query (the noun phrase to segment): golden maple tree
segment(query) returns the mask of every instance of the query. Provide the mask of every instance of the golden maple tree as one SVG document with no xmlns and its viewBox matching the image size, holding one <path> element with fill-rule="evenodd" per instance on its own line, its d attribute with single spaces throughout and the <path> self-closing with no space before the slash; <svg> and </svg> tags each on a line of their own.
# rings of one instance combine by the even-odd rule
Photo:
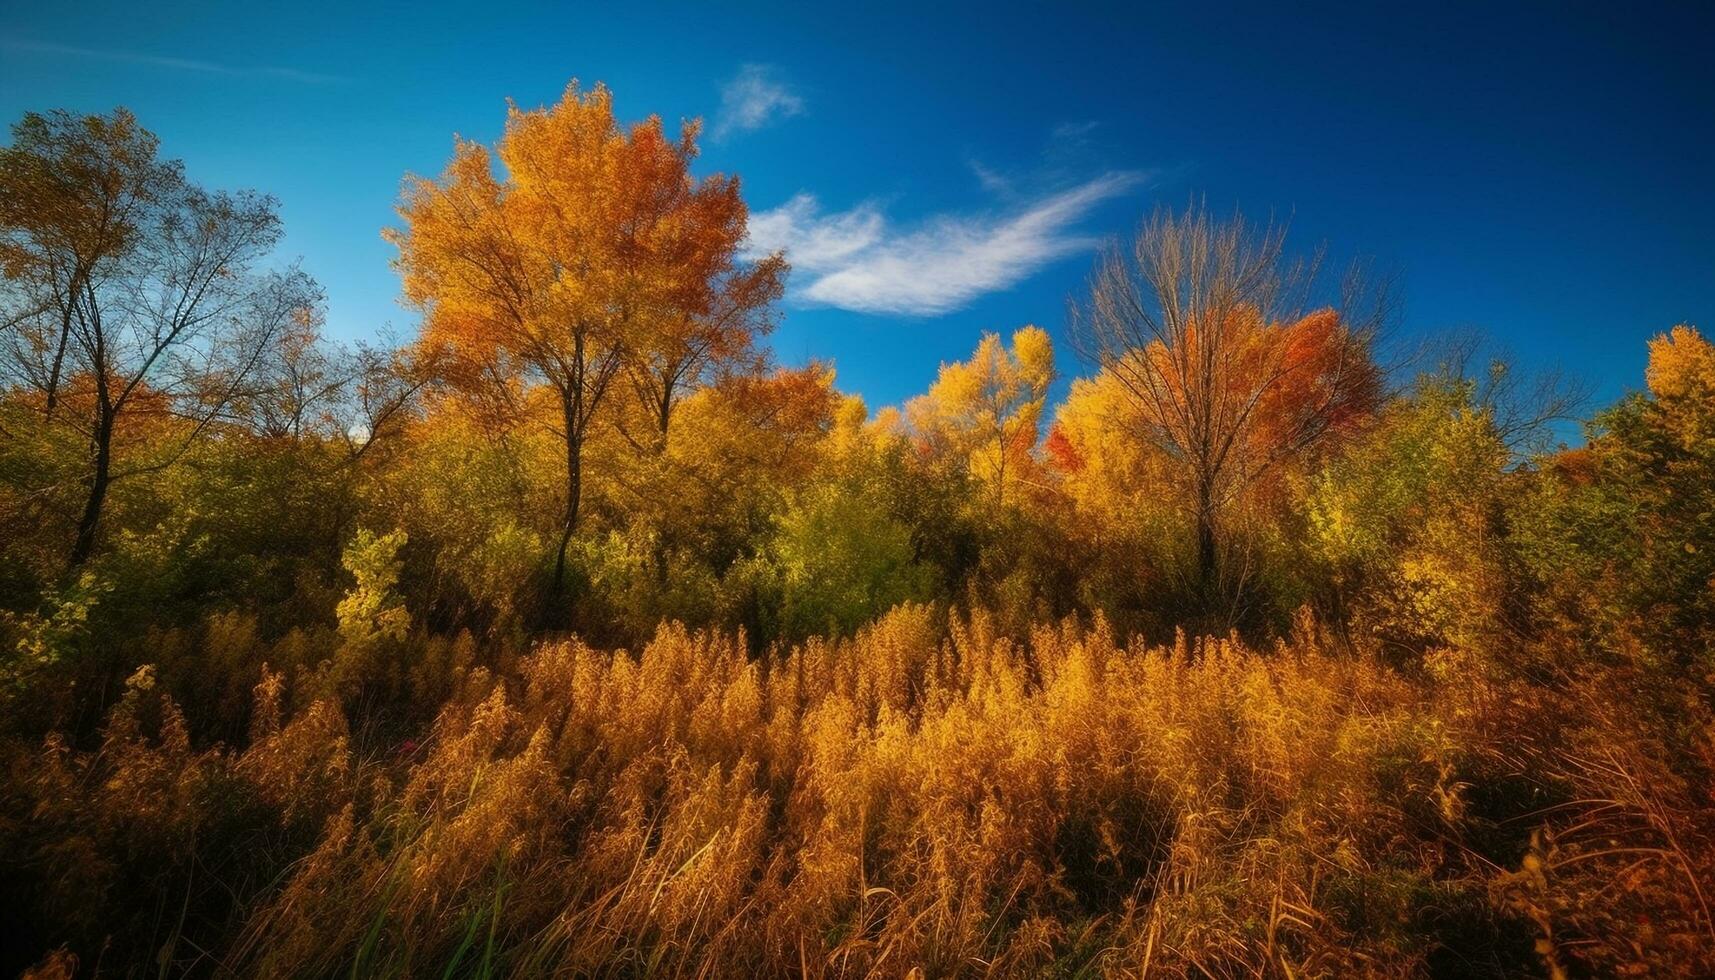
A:
<svg viewBox="0 0 1715 980">
<path fill-rule="evenodd" d="M 688 121 L 672 139 L 657 116 L 626 128 L 615 119 L 610 92 L 602 85 L 583 93 L 574 80 L 557 105 L 532 111 L 510 107 L 505 132 L 492 149 L 474 141 L 458 140 L 453 158 L 439 179 L 409 178 L 399 210 L 405 227 L 384 233 L 397 246 L 406 299 L 424 312 L 424 341 L 451 353 L 460 381 L 510 393 L 537 384 L 550 390 L 556 411 L 550 425 L 564 441 L 565 499 L 554 573 L 556 589 L 564 584 L 567 547 L 579 524 L 585 445 L 621 374 L 628 371 L 654 405 L 662 432 L 683 389 L 710 361 L 748 347 L 746 332 L 759 327 L 758 313 L 777 297 L 785 266 L 778 255 L 742 269 L 737 258 L 748 215 L 735 177 L 691 175 L 699 126 Z"/>
</svg>

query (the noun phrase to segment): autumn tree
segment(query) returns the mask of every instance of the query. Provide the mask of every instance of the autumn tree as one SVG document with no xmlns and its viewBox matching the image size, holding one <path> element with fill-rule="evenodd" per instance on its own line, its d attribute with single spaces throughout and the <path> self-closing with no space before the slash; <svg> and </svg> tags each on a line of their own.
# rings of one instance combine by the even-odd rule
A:
<svg viewBox="0 0 1715 980">
<path fill-rule="evenodd" d="M 1251 226 L 1241 216 L 1218 222 L 1200 205 L 1179 214 L 1163 210 L 1149 218 L 1127 248 L 1111 247 L 1097 263 L 1087 297 L 1073 308 L 1074 336 L 1081 352 L 1116 379 L 1146 437 L 1173 456 L 1196 533 L 1196 576 L 1205 602 L 1214 603 L 1223 587 L 1220 557 L 1224 515 L 1241 496 L 1274 468 L 1305 455 L 1370 410 L 1380 395 L 1379 375 L 1371 356 L 1372 340 L 1387 310 L 1384 294 L 1348 277 L 1336 306 L 1315 304 L 1319 261 L 1288 258 L 1283 226 Z"/>
<path fill-rule="evenodd" d="M 671 139 L 657 116 L 625 129 L 614 118 L 610 92 L 601 85 L 585 94 L 573 82 L 558 105 L 531 111 L 510 108 L 504 134 L 492 150 L 473 141 L 458 141 L 452 161 L 438 180 L 408 178 L 399 210 L 405 226 L 385 233 L 397 246 L 406 299 L 424 312 L 424 340 L 451 352 L 463 384 L 509 395 L 538 384 L 550 390 L 555 409 L 551 427 L 564 446 L 564 499 L 553 577 L 556 590 L 564 589 L 567 548 L 579 525 L 586 448 L 595 422 L 606 412 L 615 381 L 628 371 L 658 412 L 658 427 L 664 433 L 682 389 L 709 364 L 743 345 L 741 333 L 755 325 L 755 313 L 776 297 L 783 265 L 774 258 L 746 275 L 734 264 L 748 215 L 735 177 L 692 177 L 698 124 L 688 123 Z"/>
<path fill-rule="evenodd" d="M 765 514 L 777 507 L 780 495 L 805 481 L 815 472 L 837 398 L 831 368 L 815 363 L 801 369 L 777 369 L 767 374 L 738 376 L 700 390 L 685 400 L 678 435 L 665 458 L 673 492 L 629 502 L 671 544 L 695 544 L 695 550 L 718 563 L 731 557 L 731 548 L 715 543 L 723 532 L 766 523 Z"/>
<path fill-rule="evenodd" d="M 1136 551 L 1121 543 L 1161 545 L 1163 553 L 1174 550 L 1183 534 L 1182 508 L 1159 490 L 1173 481 L 1179 463 L 1144 435 L 1147 431 L 1130 393 L 1110 371 L 1074 380 L 1066 397 L 1059 405 L 1043 446 L 1044 461 L 1060 500 L 1076 515 L 1078 533 L 1096 544 L 1095 551 Z M 1135 567 L 1127 571 L 1134 583 L 1142 578 Z M 1169 564 L 1158 554 L 1150 564 Z"/>
<path fill-rule="evenodd" d="M 158 139 L 140 127 L 131 113 L 121 107 L 108 116 L 79 117 L 60 109 L 46 114 L 30 113 L 12 127 L 13 144 L 0 150 L 0 234 L 0 257 L 8 282 L 8 325 L 19 330 L 10 364 L 28 384 L 42 393 L 45 412 L 51 416 L 56 407 L 78 304 L 90 279 L 106 274 L 113 261 L 135 247 L 146 212 L 158 195 L 184 180 L 178 163 L 157 159 Z"/>
<path fill-rule="evenodd" d="M 27 115 L 13 129 L 13 143 L 0 156 L 0 216 L 8 320 L 2 355 L 9 383 L 36 394 L 43 419 L 75 428 L 88 443 L 83 498 L 69 564 L 80 566 L 93 551 L 107 494 L 114 481 L 172 465 L 240 399 L 269 346 L 321 299 L 313 282 L 298 270 L 258 271 L 282 233 L 273 198 L 249 192 L 209 192 L 187 181 L 179 162 L 159 160 L 157 139 L 122 109 L 107 116 L 80 117 L 66 112 Z M 141 459 L 115 459 L 132 419 L 158 421 L 165 437 Z"/>
<path fill-rule="evenodd" d="M 958 461 L 969 476 L 992 488 L 995 506 L 1006 505 L 1008 485 L 1030 461 L 1053 372 L 1052 342 L 1045 330 L 1028 325 L 1013 333 L 1010 350 L 995 333 L 985 333 L 970 360 L 943 365 L 930 391 L 907 404 L 906 415 L 914 431 L 930 451 Z"/>
</svg>

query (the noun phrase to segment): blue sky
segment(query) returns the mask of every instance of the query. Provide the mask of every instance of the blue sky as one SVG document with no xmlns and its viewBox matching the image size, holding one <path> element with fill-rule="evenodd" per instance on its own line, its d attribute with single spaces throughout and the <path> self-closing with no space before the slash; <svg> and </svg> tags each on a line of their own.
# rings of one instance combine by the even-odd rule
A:
<svg viewBox="0 0 1715 980">
<path fill-rule="evenodd" d="M 1402 275 L 1404 338 L 1450 327 L 1479 327 L 1532 364 L 1556 362 L 1594 382 L 1603 401 L 1641 383 L 1645 340 L 1677 322 L 1715 323 L 1715 5 L 1438 5 L 1415 12 L 1375 3 L 1290 12 L 1281 4 L 1094 7 L 882 5 L 411 4 L 37 3 L 0 1 L 0 113 L 9 122 L 27 109 L 131 107 L 204 185 L 263 189 L 281 198 L 288 251 L 326 286 L 331 333 L 347 338 L 414 331 L 381 240 L 404 172 L 438 173 L 457 134 L 492 141 L 509 97 L 528 107 L 556 100 L 570 78 L 607 82 L 624 117 L 705 118 L 703 168 L 741 174 L 757 240 L 787 246 L 797 266 L 775 348 L 780 360 L 833 359 L 842 385 L 884 405 L 925 389 L 941 361 L 965 356 L 982 333 L 1035 322 L 1059 334 L 1068 295 L 1082 288 L 1097 241 L 1129 231 L 1150 208 L 1203 195 L 1213 209 L 1291 216 L 1294 241 L 1371 257 Z"/>
</svg>

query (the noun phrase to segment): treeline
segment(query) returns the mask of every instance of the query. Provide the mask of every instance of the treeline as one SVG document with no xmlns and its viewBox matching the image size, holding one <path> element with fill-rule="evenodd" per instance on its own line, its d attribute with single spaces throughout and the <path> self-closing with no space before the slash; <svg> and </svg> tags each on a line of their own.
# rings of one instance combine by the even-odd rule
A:
<svg viewBox="0 0 1715 980">
<path fill-rule="evenodd" d="M 391 240 L 423 333 L 400 346 L 344 346 L 325 339 L 316 284 L 272 257 L 281 229 L 271 198 L 197 188 L 129 113 L 26 115 L 0 154 L 0 701 L 3 705 L 5 899 L 24 916 L 3 966 L 110 973 L 331 975 L 761 973 L 1230 975 L 1715 970 L 1715 347 L 1686 325 L 1652 341 L 1645 387 L 1588 420 L 1579 449 L 1551 446 L 1576 397 L 1454 343 L 1402 370 L 1377 363 L 1387 292 L 1292 256 L 1282 228 L 1162 211 L 1099 260 L 1067 330 L 1083 372 L 1056 406 L 1049 389 L 1070 363 L 1035 326 L 990 336 L 903 407 L 872 411 L 824 366 L 777 367 L 766 349 L 789 271 L 783 255 L 747 259 L 738 180 L 692 175 L 697 129 L 617 123 L 606 90 L 572 90 L 555 107 L 512 113 L 495 147 L 461 142 L 442 176 L 407 179 Z"/>
</svg>

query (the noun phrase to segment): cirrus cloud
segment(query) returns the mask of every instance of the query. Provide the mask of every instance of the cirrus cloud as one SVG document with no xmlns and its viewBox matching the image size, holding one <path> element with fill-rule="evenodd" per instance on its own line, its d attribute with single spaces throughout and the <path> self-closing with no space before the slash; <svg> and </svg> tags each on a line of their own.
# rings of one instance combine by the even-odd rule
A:
<svg viewBox="0 0 1715 980">
<path fill-rule="evenodd" d="M 1055 259 L 1094 247 L 1098 240 L 1071 230 L 1094 206 L 1141 184 L 1148 175 L 1135 171 L 1116 171 L 1037 199 L 1005 215 L 936 215 L 907 230 L 893 230 L 877 204 L 869 201 L 842 212 L 823 214 L 815 197 L 802 192 L 780 206 L 751 216 L 747 252 L 753 257 L 783 250 L 796 271 L 810 277 L 809 284 L 794 294 L 800 301 L 864 313 L 933 316 L 954 312 L 984 294 L 1009 288 Z"/>
<path fill-rule="evenodd" d="M 266 77 L 313 84 L 330 84 L 348 81 L 342 76 L 269 65 L 237 65 L 201 59 L 153 55 L 118 49 L 92 48 L 15 38 L 0 38 L 0 49 L 37 55 L 60 56 L 214 75 Z"/>
<path fill-rule="evenodd" d="M 745 64 L 734 78 L 722 86 L 721 105 L 712 133 L 713 139 L 720 140 L 734 133 L 757 130 L 776 120 L 800 114 L 804 109 L 804 99 L 777 77 L 777 73 L 769 65 Z"/>
</svg>

